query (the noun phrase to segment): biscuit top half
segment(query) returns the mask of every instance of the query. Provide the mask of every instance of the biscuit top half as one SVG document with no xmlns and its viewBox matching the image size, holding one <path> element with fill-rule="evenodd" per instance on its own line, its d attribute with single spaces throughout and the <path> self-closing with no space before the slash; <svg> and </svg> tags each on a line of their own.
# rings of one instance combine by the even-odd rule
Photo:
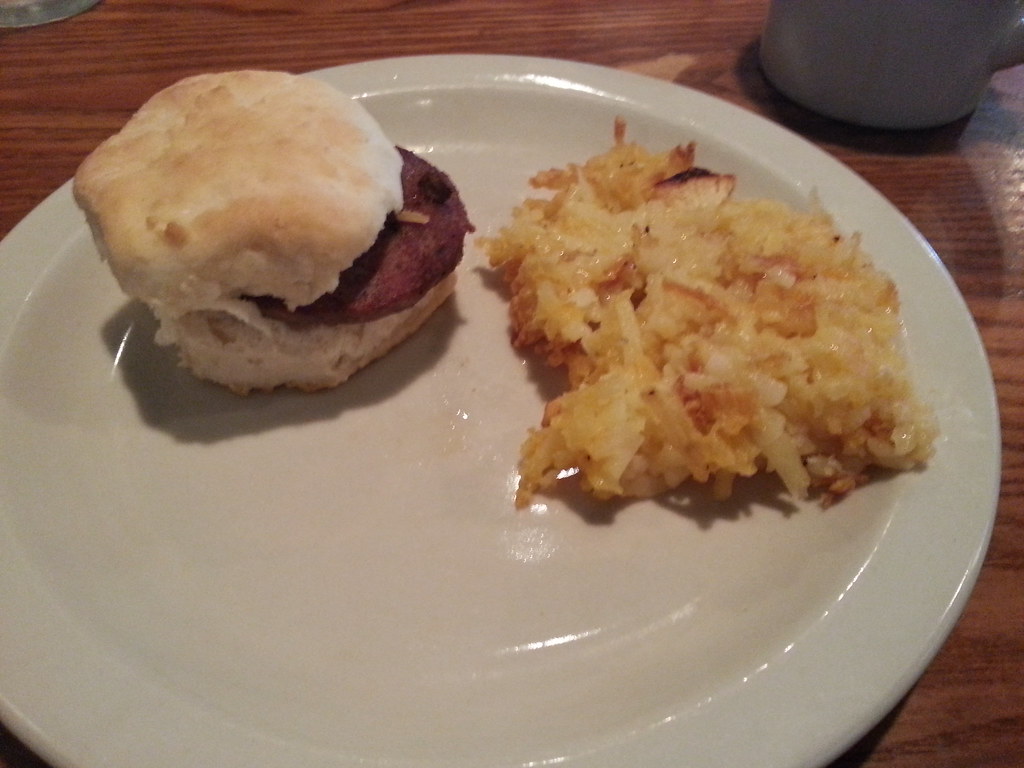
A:
<svg viewBox="0 0 1024 768">
<path fill-rule="evenodd" d="M 356 100 L 313 78 L 268 71 L 239 71 L 189 77 L 153 95 L 117 134 L 104 141 L 79 167 L 73 185 L 75 199 L 85 213 L 98 247 L 125 292 L 171 314 L 214 307 L 243 295 L 273 295 L 294 309 L 336 288 L 339 274 L 373 244 L 389 213 L 402 209 L 401 156 L 373 118 Z"/>
</svg>

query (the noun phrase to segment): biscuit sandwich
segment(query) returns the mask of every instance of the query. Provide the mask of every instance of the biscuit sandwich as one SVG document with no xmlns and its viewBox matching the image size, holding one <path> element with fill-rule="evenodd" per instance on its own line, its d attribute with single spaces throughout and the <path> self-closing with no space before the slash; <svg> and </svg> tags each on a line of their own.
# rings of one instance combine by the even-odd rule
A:
<svg viewBox="0 0 1024 768">
<path fill-rule="evenodd" d="M 153 95 L 118 132 L 95 149 L 78 168 L 73 185 L 75 200 L 84 212 L 98 249 L 125 293 L 149 306 L 159 322 L 156 342 L 177 347 L 181 363 L 195 374 L 241 393 L 284 386 L 312 390 L 334 387 L 414 333 L 453 291 L 465 235 L 473 230 L 455 186 L 446 174 L 412 153 L 394 145 L 359 102 L 316 79 L 279 72 L 247 70 L 189 77 Z"/>
</svg>

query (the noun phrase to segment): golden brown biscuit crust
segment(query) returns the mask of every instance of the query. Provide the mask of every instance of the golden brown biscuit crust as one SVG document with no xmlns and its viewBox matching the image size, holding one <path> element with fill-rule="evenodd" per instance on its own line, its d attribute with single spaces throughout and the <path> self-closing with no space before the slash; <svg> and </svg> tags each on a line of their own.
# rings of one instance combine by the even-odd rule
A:
<svg viewBox="0 0 1024 768">
<path fill-rule="evenodd" d="M 315 79 L 278 72 L 238 71 L 189 77 L 154 95 L 117 134 L 100 145 L 81 165 L 74 179 L 75 198 L 85 212 L 100 249 L 125 292 L 173 315 L 212 307 L 243 294 L 274 294 L 292 307 L 308 303 L 335 286 L 340 272 L 372 244 L 387 215 L 401 207 L 400 155 L 379 127 L 356 101 Z"/>
</svg>

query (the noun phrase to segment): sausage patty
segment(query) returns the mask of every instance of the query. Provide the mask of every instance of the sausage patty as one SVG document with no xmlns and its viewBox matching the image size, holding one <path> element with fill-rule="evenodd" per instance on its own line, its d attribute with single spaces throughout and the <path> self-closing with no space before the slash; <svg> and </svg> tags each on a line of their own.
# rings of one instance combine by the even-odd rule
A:
<svg viewBox="0 0 1024 768">
<path fill-rule="evenodd" d="M 292 311 L 280 299 L 270 296 L 245 297 L 256 303 L 264 316 L 298 327 L 322 324 L 363 323 L 409 308 L 427 292 L 453 271 L 462 258 L 464 237 L 473 230 L 455 187 L 447 175 L 406 149 L 398 148 L 403 160 L 401 179 L 403 191 L 403 210 L 401 215 L 390 214 L 375 243 L 340 275 L 338 286 L 334 291 Z"/>
</svg>

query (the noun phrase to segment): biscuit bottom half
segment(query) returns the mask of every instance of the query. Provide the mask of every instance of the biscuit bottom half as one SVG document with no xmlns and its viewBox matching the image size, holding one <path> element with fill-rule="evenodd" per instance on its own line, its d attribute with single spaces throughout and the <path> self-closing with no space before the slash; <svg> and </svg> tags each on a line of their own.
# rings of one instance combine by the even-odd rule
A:
<svg viewBox="0 0 1024 768">
<path fill-rule="evenodd" d="M 457 274 L 453 272 L 431 289 L 411 307 L 368 322 L 293 328 L 283 322 L 267 320 L 256 326 L 222 310 L 201 310 L 174 317 L 159 317 L 158 343 L 177 346 L 182 365 L 200 378 L 220 384 L 239 394 L 270 390 L 283 386 L 309 391 L 331 388 L 343 383 L 356 372 L 384 355 L 417 331 L 454 291 Z"/>
</svg>

